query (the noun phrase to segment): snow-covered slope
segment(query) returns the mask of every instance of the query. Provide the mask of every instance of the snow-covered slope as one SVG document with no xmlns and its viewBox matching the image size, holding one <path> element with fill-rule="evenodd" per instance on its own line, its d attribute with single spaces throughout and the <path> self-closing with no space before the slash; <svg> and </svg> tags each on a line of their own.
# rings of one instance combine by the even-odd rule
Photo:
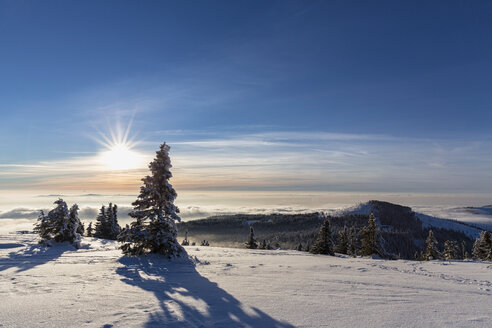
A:
<svg viewBox="0 0 492 328">
<path fill-rule="evenodd" d="M 422 222 L 423 227 L 438 228 L 442 228 L 462 232 L 469 237 L 473 239 L 477 238 L 482 230 L 466 224 L 456 221 L 438 218 L 420 213 L 416 213 L 417 218 L 419 218 Z"/>
<path fill-rule="evenodd" d="M 85 238 L 82 249 L 76 250 L 69 245 L 42 248 L 35 243 L 35 234 L 0 234 L 0 326 L 11 327 L 352 327 L 488 327 L 492 319 L 490 304 L 492 296 L 492 263 L 431 261 L 427 262 L 374 260 L 312 255 L 295 251 L 273 251 L 202 247 L 186 247 L 193 260 L 170 261 L 156 256 L 136 258 L 123 257 L 114 242 Z"/>
<path fill-rule="evenodd" d="M 398 218 L 400 212 L 402 218 L 407 211 L 415 214 L 415 217 L 419 219 L 422 223 L 422 228 L 438 228 L 452 230 L 462 232 L 472 239 L 477 238 L 482 230 L 473 226 L 469 223 L 461 222 L 459 220 L 442 218 L 417 212 L 413 212 L 411 208 L 399 205 L 377 201 L 371 201 L 366 203 L 362 203 L 346 209 L 339 211 L 335 214 L 339 216 L 344 215 L 358 215 L 356 214 L 367 215 L 373 212 L 377 218 L 378 216 L 378 207 L 384 206 L 389 208 L 393 211 L 392 215 L 397 218 Z"/>
</svg>

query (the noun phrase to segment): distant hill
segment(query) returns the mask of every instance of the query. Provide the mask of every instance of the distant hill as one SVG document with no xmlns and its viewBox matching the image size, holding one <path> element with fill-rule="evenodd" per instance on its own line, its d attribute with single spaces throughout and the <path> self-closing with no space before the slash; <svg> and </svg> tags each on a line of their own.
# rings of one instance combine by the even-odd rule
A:
<svg viewBox="0 0 492 328">
<path fill-rule="evenodd" d="M 353 227 L 358 231 L 366 224 L 370 213 L 375 215 L 382 231 L 386 250 L 396 256 L 409 259 L 413 257 L 414 253 L 423 249 L 429 229 L 432 229 L 442 249 L 445 240 L 465 241 L 469 252 L 475 238 L 480 233 L 481 229 L 456 221 L 437 218 L 414 212 L 410 207 L 374 200 L 341 211 L 334 215 L 328 216 L 323 213 L 293 214 L 244 214 L 213 216 L 205 219 L 178 223 L 179 235 L 180 239 L 184 239 L 184 234 L 187 230 L 189 240 L 198 244 L 204 239 L 208 240 L 212 245 L 221 246 L 243 247 L 249 232 L 249 225 L 253 226 L 258 241 L 265 240 L 274 246 L 286 249 L 295 249 L 300 243 L 303 245 L 312 244 L 322 222 L 325 218 L 329 220 L 334 237 L 344 226 Z"/>
</svg>

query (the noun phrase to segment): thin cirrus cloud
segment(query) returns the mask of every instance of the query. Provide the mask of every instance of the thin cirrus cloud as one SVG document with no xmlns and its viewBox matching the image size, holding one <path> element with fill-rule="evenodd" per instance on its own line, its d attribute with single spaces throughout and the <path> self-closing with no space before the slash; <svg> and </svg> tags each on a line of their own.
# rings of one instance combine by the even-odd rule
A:
<svg viewBox="0 0 492 328">
<path fill-rule="evenodd" d="M 0 173 L 0 179 L 3 189 L 86 190 L 92 192 L 103 190 L 121 191 L 134 190 L 140 185 L 140 179 L 147 174 L 146 164 L 150 161 L 161 139 L 166 139 L 171 146 L 171 154 L 173 165 L 173 185 L 181 190 L 221 189 L 228 190 L 295 190 L 404 192 L 492 192 L 492 187 L 485 181 L 491 181 L 492 149 L 487 141 L 463 141 L 396 138 L 382 135 L 346 134 L 318 132 L 295 132 L 215 133 L 211 132 L 205 133 L 182 131 L 174 131 L 174 133 L 153 134 L 154 141 L 141 142 L 139 151 L 143 158 L 141 167 L 130 170 L 113 171 L 105 169 L 98 160 L 98 155 L 69 157 L 61 160 L 24 164 L 4 164 Z"/>
</svg>

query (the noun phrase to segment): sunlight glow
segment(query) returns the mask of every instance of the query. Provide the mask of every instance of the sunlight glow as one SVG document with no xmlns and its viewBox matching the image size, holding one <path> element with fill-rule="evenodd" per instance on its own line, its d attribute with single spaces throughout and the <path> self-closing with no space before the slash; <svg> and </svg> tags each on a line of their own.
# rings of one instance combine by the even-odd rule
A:
<svg viewBox="0 0 492 328">
<path fill-rule="evenodd" d="M 95 139 L 98 143 L 105 147 L 106 149 L 100 152 L 98 156 L 100 163 L 108 170 L 112 170 L 116 171 L 136 169 L 144 167 L 145 161 L 143 155 L 133 149 L 138 143 L 132 139 L 129 139 L 129 134 L 132 123 L 130 122 L 125 130 L 123 129 L 119 123 L 115 125 L 116 131 L 115 131 L 110 127 L 109 129 L 110 135 L 108 136 L 99 131 L 100 139 Z"/>
<path fill-rule="evenodd" d="M 129 147 L 125 144 L 115 144 L 110 150 L 106 151 L 101 154 L 101 159 L 108 169 L 113 170 L 125 170 L 138 168 L 141 163 L 140 156 L 139 154 L 129 149 Z"/>
</svg>

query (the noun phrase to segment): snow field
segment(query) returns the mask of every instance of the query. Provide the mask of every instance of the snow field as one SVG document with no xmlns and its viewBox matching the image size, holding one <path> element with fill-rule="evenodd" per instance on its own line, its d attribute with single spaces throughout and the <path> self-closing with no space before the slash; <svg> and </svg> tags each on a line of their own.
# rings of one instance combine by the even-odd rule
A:
<svg viewBox="0 0 492 328">
<path fill-rule="evenodd" d="M 185 248 L 193 260 L 181 259 L 170 261 L 159 256 L 137 257 L 123 257 L 115 242 L 88 238 L 83 239 L 81 249 L 75 250 L 71 245 L 61 245 L 45 249 L 36 244 L 37 236 L 29 234 L 2 233 L 0 240 L 0 326 L 9 327 L 354 327 L 489 327 L 492 319 L 492 262 L 433 261 L 427 262 L 395 261 L 315 255 L 294 251 L 272 251 L 190 246 Z"/>
</svg>

